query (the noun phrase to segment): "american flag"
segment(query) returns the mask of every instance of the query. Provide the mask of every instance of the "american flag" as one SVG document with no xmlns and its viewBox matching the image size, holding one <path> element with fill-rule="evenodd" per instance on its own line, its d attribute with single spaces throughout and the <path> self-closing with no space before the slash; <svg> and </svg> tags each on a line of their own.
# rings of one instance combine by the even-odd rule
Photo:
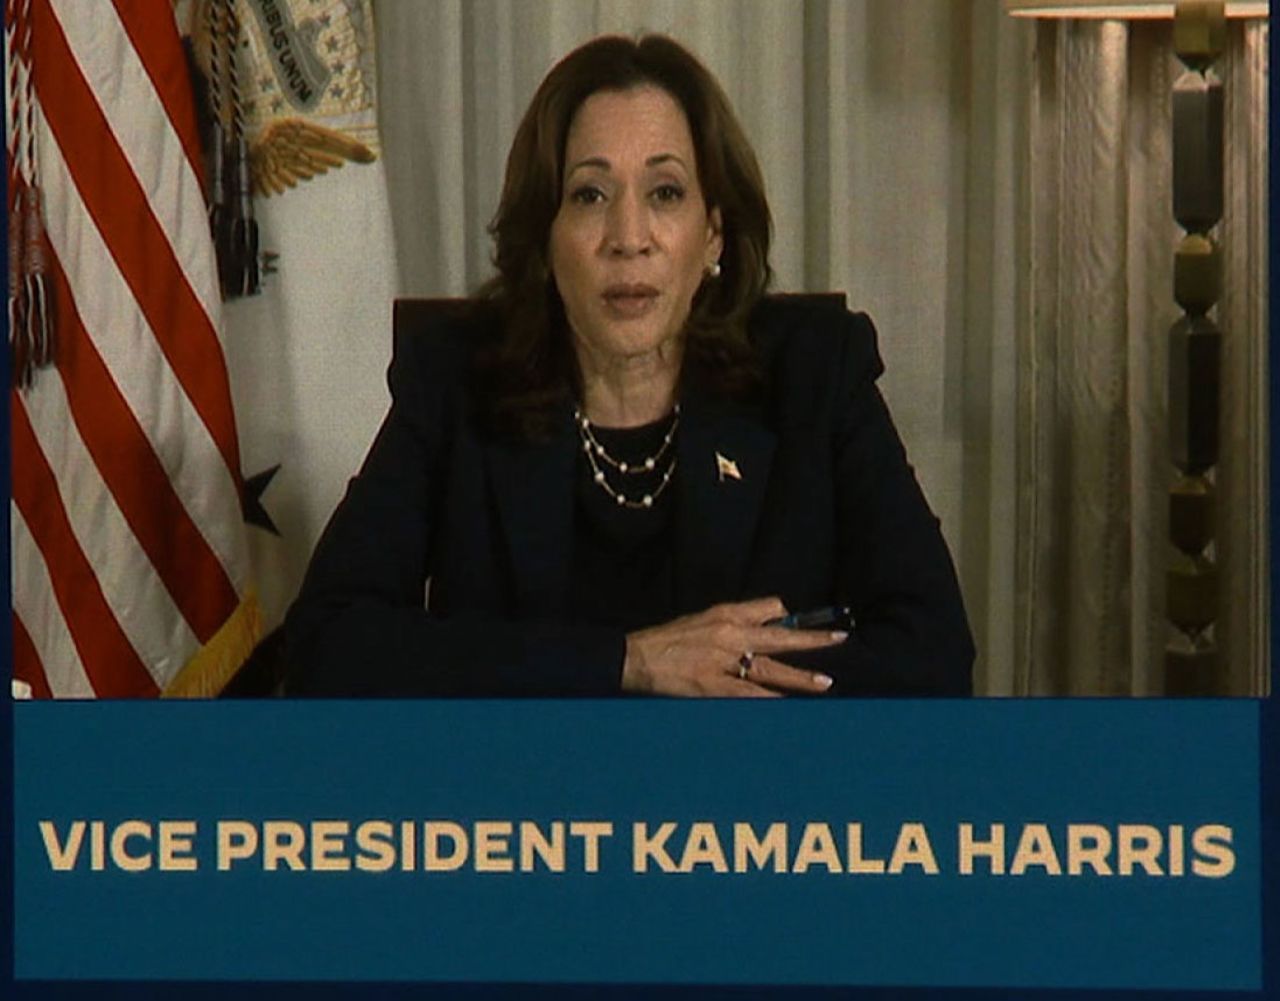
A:
<svg viewBox="0 0 1280 1001">
<path fill-rule="evenodd" d="M 218 283 L 202 183 L 202 165 L 187 65 L 169 0 L 6 0 L 6 62 L 11 240 L 16 226 L 13 192 L 40 187 L 48 249 L 46 278 L 54 323 L 54 365 L 34 370 L 30 385 L 11 389 L 12 492 L 11 517 L 14 674 L 39 697 L 111 697 L 214 693 L 244 661 L 260 632 L 240 504 L 242 481 L 237 434 L 221 334 Z M 11 274 L 10 318 L 16 315 Z"/>
</svg>

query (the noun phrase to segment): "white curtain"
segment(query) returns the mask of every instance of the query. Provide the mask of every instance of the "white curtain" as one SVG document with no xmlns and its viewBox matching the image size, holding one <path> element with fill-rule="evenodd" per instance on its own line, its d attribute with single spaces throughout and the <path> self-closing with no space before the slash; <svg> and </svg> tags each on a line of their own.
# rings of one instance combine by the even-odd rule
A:
<svg viewBox="0 0 1280 1001">
<path fill-rule="evenodd" d="M 278 620 L 298 584 L 309 550 L 385 411 L 391 296 L 464 296 L 490 274 L 488 234 L 511 137 L 534 88 L 554 62 L 576 45 L 602 32 L 666 31 L 696 51 L 724 85 L 761 159 L 775 220 L 774 264 L 778 291 L 841 291 L 876 320 L 888 369 L 881 386 L 954 555 L 979 650 L 974 686 L 980 694 L 1156 692 L 1163 633 L 1161 569 L 1167 480 L 1163 440 L 1164 333 L 1175 314 L 1170 289 L 1173 231 L 1168 209 L 1168 29 L 1037 27 L 1008 18 L 993 0 L 555 0 L 374 0 L 382 159 L 311 182 L 265 210 L 264 243 L 282 251 L 282 275 L 259 301 L 238 306 L 242 384 L 237 391 L 248 466 L 286 460 L 266 499 L 285 537 L 258 541 L 259 572 L 268 579 L 267 618 Z M 1238 692 L 1254 690 L 1263 665 L 1262 407 L 1265 312 L 1265 38 L 1255 29 L 1235 30 L 1227 59 L 1230 144 L 1249 166 L 1231 171 L 1229 220 L 1222 227 L 1230 271 L 1251 276 L 1229 285 L 1221 307 L 1229 374 L 1220 488 L 1229 515 L 1218 550 L 1240 596 L 1221 621 Z M 1098 377 L 1084 396 L 1067 393 L 1077 371 Z"/>
<path fill-rule="evenodd" d="M 1182 313 L 1172 298 L 1172 256 L 1181 231 L 1172 218 L 1170 91 L 1181 67 L 1173 53 L 1170 23 L 1045 22 L 1037 28 L 1030 126 L 1027 250 L 1030 267 L 1020 335 L 1018 595 L 1015 692 L 1034 694 L 1162 694 L 1166 638 L 1164 568 L 1168 553 L 1168 491 L 1172 478 L 1167 418 L 1168 329 Z M 1265 521 L 1266 374 L 1266 23 L 1230 24 L 1230 46 L 1218 66 L 1227 98 L 1226 208 L 1216 236 L 1224 251 L 1224 292 L 1215 313 L 1224 338 L 1216 556 L 1220 573 L 1219 672 L 1211 684 L 1223 693 L 1248 694 L 1263 690 L 1267 649 Z"/>
</svg>

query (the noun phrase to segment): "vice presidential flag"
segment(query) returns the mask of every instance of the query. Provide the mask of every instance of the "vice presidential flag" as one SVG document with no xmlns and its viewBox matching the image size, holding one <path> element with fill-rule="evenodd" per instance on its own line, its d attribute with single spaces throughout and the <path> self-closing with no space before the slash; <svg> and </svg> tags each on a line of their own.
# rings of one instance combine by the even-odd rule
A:
<svg viewBox="0 0 1280 1001">
<path fill-rule="evenodd" d="M 6 32 L 11 250 L 15 228 L 32 228 L 30 208 L 38 199 L 44 238 L 23 241 L 10 256 L 10 341 L 19 377 L 32 352 L 32 314 L 48 308 L 51 364 L 27 364 L 11 391 L 12 489 L 12 598 L 15 676 L 39 696 L 76 697 L 215 693 L 249 654 L 260 630 L 241 512 L 241 470 L 237 434 L 221 337 L 218 283 L 201 177 L 202 167 L 188 71 L 169 0 L 6 0 Z"/>
</svg>

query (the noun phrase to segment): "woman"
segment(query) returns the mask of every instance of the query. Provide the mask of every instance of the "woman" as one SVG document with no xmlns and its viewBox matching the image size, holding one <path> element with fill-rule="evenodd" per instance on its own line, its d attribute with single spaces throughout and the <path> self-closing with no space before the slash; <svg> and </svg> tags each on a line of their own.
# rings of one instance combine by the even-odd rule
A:
<svg viewBox="0 0 1280 1001">
<path fill-rule="evenodd" d="M 287 626 L 291 692 L 299 694 L 607 695 L 622 693 L 723 696 L 969 693 L 973 649 L 950 558 L 873 382 L 882 370 L 869 319 L 834 308 L 765 298 L 771 220 L 756 159 L 719 85 L 692 55 L 667 37 L 598 38 L 565 57 L 543 81 L 517 131 L 494 224 L 497 274 L 456 321 L 399 339 L 389 374 L 393 405 L 367 459 L 321 539 Z M 775 619 L 824 606 L 848 606 L 853 621 L 809 629 L 786 628 Z"/>
</svg>

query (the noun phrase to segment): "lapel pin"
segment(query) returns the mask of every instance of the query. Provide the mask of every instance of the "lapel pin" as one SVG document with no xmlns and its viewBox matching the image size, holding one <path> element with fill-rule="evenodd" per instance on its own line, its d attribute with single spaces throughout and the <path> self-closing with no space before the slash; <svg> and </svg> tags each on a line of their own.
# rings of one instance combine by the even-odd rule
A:
<svg viewBox="0 0 1280 1001">
<path fill-rule="evenodd" d="M 735 461 L 723 455 L 717 451 L 715 456 L 719 482 L 723 482 L 727 479 L 731 479 L 741 481 L 742 477 L 741 473 Z"/>
</svg>

